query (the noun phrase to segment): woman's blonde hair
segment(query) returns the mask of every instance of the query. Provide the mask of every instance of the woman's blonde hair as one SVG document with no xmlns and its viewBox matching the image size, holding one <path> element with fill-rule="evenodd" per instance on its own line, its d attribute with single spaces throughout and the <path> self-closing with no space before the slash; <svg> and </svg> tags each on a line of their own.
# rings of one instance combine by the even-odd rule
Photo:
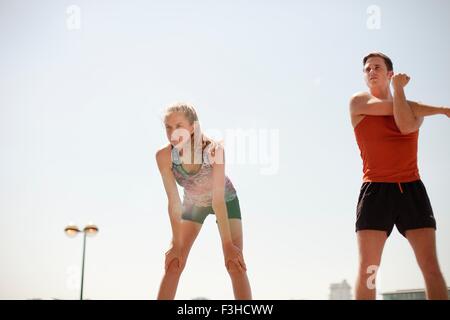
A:
<svg viewBox="0 0 450 320">
<path fill-rule="evenodd" d="M 193 105 L 188 103 L 178 102 L 171 105 L 166 109 L 164 117 L 166 117 L 170 114 L 174 112 L 179 112 L 184 114 L 184 115 L 191 125 L 193 125 L 195 121 L 198 121 L 198 118 L 197 113 Z"/>
</svg>

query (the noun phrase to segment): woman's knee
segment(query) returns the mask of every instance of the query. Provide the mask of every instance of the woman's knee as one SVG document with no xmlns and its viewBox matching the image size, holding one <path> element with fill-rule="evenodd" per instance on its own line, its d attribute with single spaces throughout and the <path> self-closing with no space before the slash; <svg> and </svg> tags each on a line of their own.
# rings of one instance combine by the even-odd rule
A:
<svg viewBox="0 0 450 320">
<path fill-rule="evenodd" d="M 166 269 L 166 274 L 175 275 L 181 275 L 185 267 L 185 263 L 178 258 L 174 258 L 168 265 Z"/>
<path fill-rule="evenodd" d="M 233 261 L 229 261 L 226 265 L 227 272 L 228 272 L 231 277 L 241 276 L 245 274 L 246 272 L 245 268 L 244 268 L 240 265 L 237 263 Z"/>
</svg>

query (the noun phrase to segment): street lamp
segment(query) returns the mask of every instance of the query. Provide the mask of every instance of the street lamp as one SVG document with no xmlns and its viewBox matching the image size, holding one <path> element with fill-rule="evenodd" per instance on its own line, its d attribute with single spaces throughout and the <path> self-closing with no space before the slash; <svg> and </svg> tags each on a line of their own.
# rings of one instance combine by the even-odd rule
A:
<svg viewBox="0 0 450 320">
<path fill-rule="evenodd" d="M 64 230 L 67 236 L 71 237 L 75 237 L 78 233 L 83 232 L 83 249 L 82 264 L 82 268 L 81 285 L 80 300 L 83 300 L 83 292 L 84 274 L 85 256 L 86 240 L 86 236 L 94 236 L 99 230 L 97 226 L 93 224 L 89 224 L 85 226 L 83 230 L 80 230 L 76 225 L 70 224 Z"/>
</svg>

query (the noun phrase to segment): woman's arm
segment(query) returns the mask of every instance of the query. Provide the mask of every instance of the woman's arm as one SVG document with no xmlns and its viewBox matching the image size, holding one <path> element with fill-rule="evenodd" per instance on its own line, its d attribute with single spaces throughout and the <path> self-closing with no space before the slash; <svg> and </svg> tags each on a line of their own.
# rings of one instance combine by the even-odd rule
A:
<svg viewBox="0 0 450 320">
<path fill-rule="evenodd" d="M 228 220 L 228 214 L 224 197 L 225 195 L 225 172 L 224 149 L 220 144 L 217 144 L 211 153 L 214 154 L 213 161 L 213 196 L 212 203 L 213 209 L 216 215 L 224 253 L 225 265 L 228 270 L 232 270 L 232 263 L 242 273 L 246 271 L 246 265 L 244 261 L 241 249 L 234 244 L 232 238 L 230 226 Z"/>
<path fill-rule="evenodd" d="M 168 199 L 168 210 L 172 231 L 172 242 L 177 245 L 180 241 L 180 225 L 182 210 L 182 206 L 177 187 L 176 182 L 171 169 L 171 165 L 170 146 L 160 149 L 156 154 L 156 158 L 158 166 L 163 182 L 164 186 Z"/>
<path fill-rule="evenodd" d="M 212 206 L 217 218 L 219 230 L 223 246 L 226 246 L 232 244 L 231 232 L 230 227 L 228 221 L 228 214 L 225 202 L 225 174 L 224 151 L 223 147 L 220 145 L 218 145 L 214 149 L 213 178 Z"/>
</svg>

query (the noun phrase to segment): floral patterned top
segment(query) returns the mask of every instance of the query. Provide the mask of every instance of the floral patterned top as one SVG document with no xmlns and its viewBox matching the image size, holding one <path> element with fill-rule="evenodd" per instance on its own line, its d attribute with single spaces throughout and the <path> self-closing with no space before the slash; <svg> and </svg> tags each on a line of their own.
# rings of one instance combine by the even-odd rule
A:
<svg viewBox="0 0 450 320">
<path fill-rule="evenodd" d="M 203 149 L 202 156 L 202 164 L 200 169 L 196 172 L 192 173 L 188 172 L 183 168 L 178 149 L 172 146 L 172 171 L 178 184 L 184 188 L 184 197 L 183 204 L 190 204 L 201 207 L 208 207 L 212 205 L 213 183 L 213 164 L 210 158 L 209 148 L 207 147 Z M 225 175 L 225 201 L 227 202 L 232 200 L 237 196 L 236 191 L 230 179 Z"/>
</svg>

